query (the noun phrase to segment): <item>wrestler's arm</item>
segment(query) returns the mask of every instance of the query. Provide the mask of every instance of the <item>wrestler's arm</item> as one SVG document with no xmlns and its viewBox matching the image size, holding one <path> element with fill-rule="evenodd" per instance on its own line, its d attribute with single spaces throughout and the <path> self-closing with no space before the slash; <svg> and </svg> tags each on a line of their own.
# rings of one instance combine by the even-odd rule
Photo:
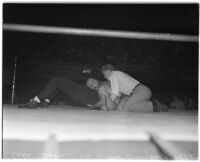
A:
<svg viewBox="0 0 200 162">
<path fill-rule="evenodd" d="M 104 104 L 106 108 L 106 110 L 110 111 L 108 110 L 114 110 L 116 108 L 116 104 L 115 101 L 112 101 L 110 91 L 111 93 L 110 88 L 110 87 L 106 85 L 104 85 L 99 88 L 99 93 L 103 96 L 105 101 L 104 100 Z"/>
<path fill-rule="evenodd" d="M 112 111 L 110 110 L 115 110 L 116 108 L 116 103 L 113 101 L 112 100 L 109 93 L 105 93 L 105 105 L 107 109 L 107 110 Z"/>
<path fill-rule="evenodd" d="M 88 107 L 90 107 L 92 109 L 97 109 L 97 108 L 101 109 L 101 107 L 105 105 L 105 96 L 101 95 L 99 95 L 99 100 L 96 104 L 92 105 L 88 105 Z"/>
</svg>

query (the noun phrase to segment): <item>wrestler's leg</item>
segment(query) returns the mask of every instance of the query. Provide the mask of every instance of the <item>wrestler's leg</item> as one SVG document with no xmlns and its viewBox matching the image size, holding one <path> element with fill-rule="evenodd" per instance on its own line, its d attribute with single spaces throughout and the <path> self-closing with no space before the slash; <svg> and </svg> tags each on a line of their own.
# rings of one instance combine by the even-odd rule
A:
<svg viewBox="0 0 200 162">
<path fill-rule="evenodd" d="M 135 108 L 138 107 L 137 105 L 135 106 L 134 106 L 136 103 L 142 106 L 139 106 L 140 107 L 141 111 L 152 111 L 153 109 L 153 105 L 148 102 L 150 100 L 151 96 L 151 90 L 147 87 L 143 85 L 141 85 L 139 86 L 134 90 L 132 96 L 126 101 L 128 102 L 125 102 L 123 110 L 126 111 L 134 111 Z"/>
<path fill-rule="evenodd" d="M 117 110 L 122 111 L 123 111 L 125 103 L 127 102 L 130 97 L 123 97 L 120 101 L 117 106 Z"/>
<path fill-rule="evenodd" d="M 66 94 L 71 96 L 71 95 L 75 94 L 77 89 L 78 89 L 79 85 L 79 84 L 70 80 L 64 78 L 58 77 L 53 77 L 46 86 L 42 92 L 41 90 L 41 92 L 38 96 L 38 98 L 42 100 L 48 98 L 54 94 L 55 94 L 57 90 L 59 90 Z"/>
<path fill-rule="evenodd" d="M 151 101 L 143 101 L 145 102 L 140 102 L 132 104 L 130 107 L 125 107 L 124 111 L 128 111 L 141 112 L 153 112 L 153 106 Z"/>
<path fill-rule="evenodd" d="M 75 98 L 77 93 L 77 89 L 80 89 L 80 84 L 77 83 L 60 77 L 53 77 L 46 86 L 41 92 L 38 96 L 36 96 L 27 103 L 19 106 L 17 107 L 21 108 L 26 107 L 31 108 L 44 107 L 40 104 L 43 103 L 47 103 L 45 102 L 40 102 L 43 100 L 50 102 L 49 99 L 49 98 L 57 92 L 57 90 L 60 90 L 66 94 L 73 98 Z"/>
</svg>

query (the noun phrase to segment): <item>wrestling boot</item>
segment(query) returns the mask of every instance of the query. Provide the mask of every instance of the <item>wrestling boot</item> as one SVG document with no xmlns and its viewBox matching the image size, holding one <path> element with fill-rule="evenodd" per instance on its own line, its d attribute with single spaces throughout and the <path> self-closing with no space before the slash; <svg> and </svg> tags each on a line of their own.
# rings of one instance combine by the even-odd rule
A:
<svg viewBox="0 0 200 162">
<path fill-rule="evenodd" d="M 153 111 L 156 112 L 168 112 L 168 107 L 157 100 L 155 99 L 151 101 L 153 105 Z"/>
<path fill-rule="evenodd" d="M 40 103 L 36 102 L 34 99 L 30 99 L 29 102 L 26 103 L 22 105 L 19 105 L 18 108 L 28 108 L 32 109 L 40 107 Z"/>
<path fill-rule="evenodd" d="M 155 101 L 155 100 L 150 101 L 152 102 L 153 107 L 153 111 L 156 112 L 160 112 L 160 110 L 156 102 Z"/>
<path fill-rule="evenodd" d="M 40 107 L 48 108 L 50 103 L 45 101 L 42 102 L 38 104 L 40 104 Z"/>
</svg>

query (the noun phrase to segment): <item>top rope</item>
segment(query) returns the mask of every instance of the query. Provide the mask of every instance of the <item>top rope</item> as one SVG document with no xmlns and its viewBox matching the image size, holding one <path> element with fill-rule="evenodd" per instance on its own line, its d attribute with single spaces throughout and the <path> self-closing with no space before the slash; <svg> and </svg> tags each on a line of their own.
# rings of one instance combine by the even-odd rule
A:
<svg viewBox="0 0 200 162">
<path fill-rule="evenodd" d="M 59 34 L 78 35 L 92 36 L 111 37 L 123 38 L 136 39 L 150 39 L 155 40 L 174 41 L 193 42 L 198 42 L 199 37 L 197 36 L 189 35 L 171 34 L 157 33 L 137 32 L 120 31 L 112 30 L 114 31 L 109 30 L 95 29 L 82 29 L 78 28 L 60 27 L 54 27 L 46 26 L 32 25 L 12 24 L 3 24 L 3 30 L 12 31 L 30 32 L 43 33 L 52 33 Z"/>
</svg>

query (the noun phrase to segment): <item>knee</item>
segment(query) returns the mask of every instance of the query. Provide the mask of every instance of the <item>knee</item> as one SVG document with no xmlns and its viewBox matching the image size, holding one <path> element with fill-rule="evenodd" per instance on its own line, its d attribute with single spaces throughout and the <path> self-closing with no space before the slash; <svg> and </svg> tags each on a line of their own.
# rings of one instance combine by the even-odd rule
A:
<svg viewBox="0 0 200 162">
<path fill-rule="evenodd" d="M 151 89 L 147 87 L 148 89 L 148 93 L 147 91 L 149 99 L 151 98 L 152 94 Z"/>
<path fill-rule="evenodd" d="M 151 99 L 152 94 L 150 89 L 148 90 L 147 90 L 144 96 L 144 100 L 142 101 L 147 101 Z"/>
<path fill-rule="evenodd" d="M 146 101 L 150 99 L 152 95 L 151 89 L 149 87 L 145 86 L 144 86 L 142 90 L 144 92 L 142 92 L 144 96 L 143 99 L 144 97 L 144 101 Z"/>
<path fill-rule="evenodd" d="M 152 96 L 152 93 L 150 89 L 148 88 L 147 96 L 146 100 L 150 100 Z"/>
</svg>

